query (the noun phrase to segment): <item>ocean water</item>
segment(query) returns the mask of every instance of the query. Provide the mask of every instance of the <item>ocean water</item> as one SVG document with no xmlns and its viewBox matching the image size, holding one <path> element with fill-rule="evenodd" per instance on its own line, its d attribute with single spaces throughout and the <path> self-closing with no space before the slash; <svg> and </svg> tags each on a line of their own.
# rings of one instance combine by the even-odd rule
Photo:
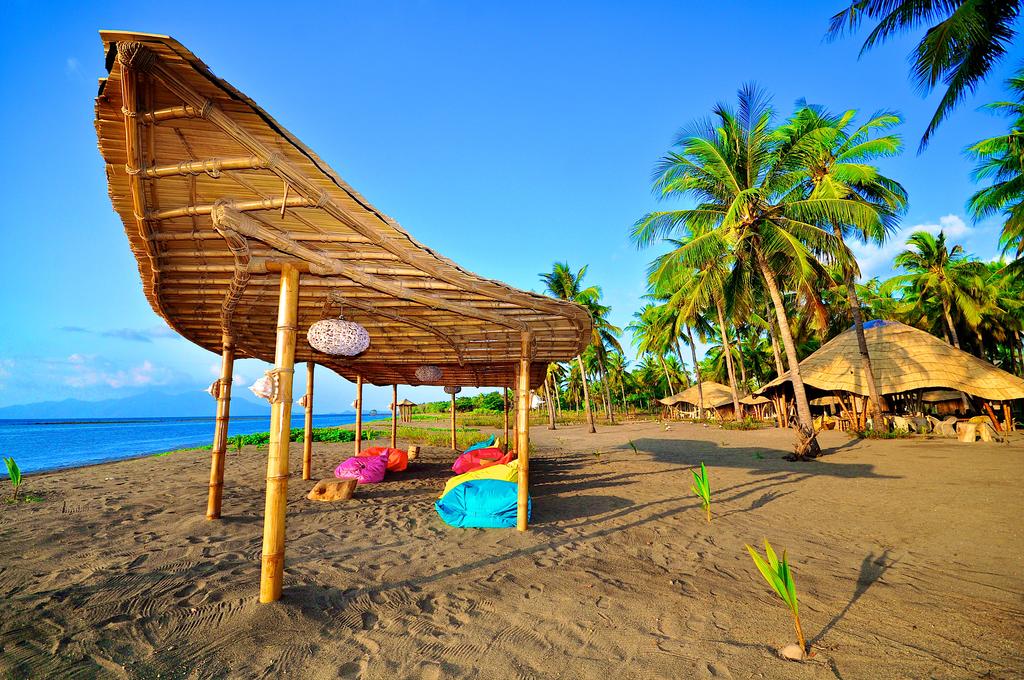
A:
<svg viewBox="0 0 1024 680">
<path fill-rule="evenodd" d="M 211 443 L 215 424 L 214 418 L 170 418 L 45 420 L 0 420 L 0 457 L 13 456 L 24 473 L 28 473 L 129 458 Z M 231 417 L 228 436 L 269 431 L 269 416 Z M 313 427 L 328 427 L 356 422 L 354 413 L 314 415 Z M 303 417 L 296 414 L 292 416 L 292 427 L 302 427 Z M 384 416 L 364 414 L 364 422 Z M 0 464 L 0 475 L 6 476 L 6 469 Z"/>
</svg>

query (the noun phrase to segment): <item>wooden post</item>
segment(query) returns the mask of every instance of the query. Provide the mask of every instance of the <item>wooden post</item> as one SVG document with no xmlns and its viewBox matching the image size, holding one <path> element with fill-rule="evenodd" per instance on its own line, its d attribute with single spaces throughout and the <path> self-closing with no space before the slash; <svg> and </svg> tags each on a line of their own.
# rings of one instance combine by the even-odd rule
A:
<svg viewBox="0 0 1024 680">
<path fill-rule="evenodd" d="M 393 385 L 392 421 L 391 428 L 391 448 L 397 448 L 397 397 L 398 393 L 397 384 Z"/>
<path fill-rule="evenodd" d="M 990 402 L 984 402 L 984 408 L 992 423 L 995 431 L 998 433 L 1002 433 L 1002 428 L 998 419 L 992 407 Z"/>
<path fill-rule="evenodd" d="M 314 383 L 314 374 L 315 364 L 312 362 L 307 362 L 307 379 L 305 405 L 304 440 L 302 480 L 311 480 L 312 454 L 312 435 Z"/>
<path fill-rule="evenodd" d="M 287 496 L 288 464 L 292 402 L 292 388 L 296 335 L 299 271 L 291 264 L 283 264 L 281 270 L 275 357 L 275 369 L 278 379 L 278 392 L 272 403 L 266 489 L 266 495 L 260 590 L 260 602 L 265 603 L 280 600 L 282 588 L 285 546 L 285 521 Z"/>
<path fill-rule="evenodd" d="M 220 518 L 223 492 L 223 481 L 229 421 L 231 387 L 233 379 L 233 366 L 235 350 L 233 337 L 227 333 L 222 334 L 222 359 L 221 372 L 217 389 L 217 398 L 215 430 L 211 456 L 211 467 L 206 518 L 212 520 Z"/>
<path fill-rule="evenodd" d="M 504 432 L 505 452 L 512 450 L 512 448 L 509 438 L 510 429 L 509 420 L 508 387 L 503 386 L 502 389 L 504 422 Z"/>
<path fill-rule="evenodd" d="M 361 374 L 356 376 L 356 395 L 355 402 L 356 416 L 355 427 L 354 454 L 358 456 L 361 450 L 362 420 L 362 391 L 363 383 Z"/>
<path fill-rule="evenodd" d="M 1009 403 L 1007 402 L 1003 402 L 1002 409 L 1004 418 L 1005 432 L 1009 434 L 1013 432 L 1013 426 L 1012 415 Z"/>
<path fill-rule="evenodd" d="M 521 357 L 519 363 L 517 393 L 517 432 L 518 476 L 517 530 L 526 531 L 528 527 L 529 477 L 529 422 L 530 400 L 530 363 L 531 335 L 527 331 L 521 334 Z"/>
<path fill-rule="evenodd" d="M 456 420 L 456 397 L 454 393 L 451 396 L 451 416 L 450 420 L 451 438 L 451 447 L 453 452 L 457 452 Z"/>
</svg>

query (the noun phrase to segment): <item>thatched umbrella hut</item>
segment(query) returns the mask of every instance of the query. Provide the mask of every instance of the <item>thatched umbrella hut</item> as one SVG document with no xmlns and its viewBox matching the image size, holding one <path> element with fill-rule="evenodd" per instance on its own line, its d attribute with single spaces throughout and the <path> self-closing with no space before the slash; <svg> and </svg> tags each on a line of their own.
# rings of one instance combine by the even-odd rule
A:
<svg viewBox="0 0 1024 680">
<path fill-rule="evenodd" d="M 128 32 L 102 31 L 108 76 L 100 81 L 95 124 L 113 206 L 122 219 L 150 306 L 180 335 L 222 357 L 221 377 L 216 385 L 217 425 L 212 454 L 207 518 L 220 517 L 227 427 L 234 358 L 252 357 L 275 363 L 258 390 L 272 403 L 260 599 L 265 602 L 280 598 L 284 563 L 284 526 L 294 362 L 322 366 L 356 382 L 359 413 L 362 382 L 391 386 L 397 402 L 397 384 L 515 387 L 518 396 L 519 530 L 526 530 L 530 389 L 542 384 L 548 363 L 568 360 L 582 352 L 591 339 L 591 318 L 582 306 L 519 290 L 472 273 L 422 245 L 343 181 L 334 170 L 250 99 L 216 75 L 190 51 L 168 36 Z M 311 379 L 306 402 L 312 407 Z"/>
<path fill-rule="evenodd" d="M 659 401 L 669 407 L 685 404 L 696 410 L 700 409 L 701 393 L 703 397 L 703 409 L 714 409 L 717 416 L 723 418 L 734 418 L 733 408 L 732 393 L 729 387 L 714 381 L 700 382 L 700 389 L 694 385 L 676 394 Z"/>
<path fill-rule="evenodd" d="M 925 392 L 933 390 L 953 390 L 976 399 L 982 409 L 996 421 L 995 407 L 1001 407 L 1006 427 L 1011 423 L 1010 401 L 1024 398 L 1024 380 L 968 353 L 958 350 L 941 339 L 926 332 L 898 322 L 877 320 L 865 324 L 865 335 L 874 372 L 881 394 L 897 407 L 909 408 Z M 862 420 L 866 410 L 864 403 L 869 395 L 866 377 L 862 369 L 855 332 L 852 328 L 829 341 L 799 364 L 804 384 L 820 392 L 837 395 L 843 408 Z M 758 393 L 778 396 L 791 388 L 787 374 L 764 386 Z M 849 395 L 849 405 L 841 398 L 843 394 Z M 859 410 L 854 399 L 859 397 L 862 403 Z"/>
<path fill-rule="evenodd" d="M 416 405 L 415 403 L 406 398 L 398 403 L 399 416 L 400 422 L 411 423 L 412 421 L 412 410 Z"/>
</svg>

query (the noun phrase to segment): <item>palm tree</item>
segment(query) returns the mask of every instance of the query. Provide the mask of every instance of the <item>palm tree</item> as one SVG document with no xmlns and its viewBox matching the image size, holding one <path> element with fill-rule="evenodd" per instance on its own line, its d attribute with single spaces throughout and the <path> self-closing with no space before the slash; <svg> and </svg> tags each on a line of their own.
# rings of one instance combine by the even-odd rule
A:
<svg viewBox="0 0 1024 680">
<path fill-rule="evenodd" d="M 905 288 L 918 308 L 934 300 L 940 305 L 947 336 L 952 345 L 960 350 L 961 344 L 953 316 L 955 311 L 972 329 L 980 322 L 980 309 L 977 296 L 983 286 L 982 275 L 985 269 L 981 263 L 968 257 L 962 246 L 958 244 L 948 249 L 944 232 L 940 231 L 937 237 L 927 232 L 920 231 L 912 234 L 907 241 L 908 248 L 895 256 L 895 264 L 909 272 L 893 278 L 892 282 Z"/>
<path fill-rule="evenodd" d="M 655 188 L 663 198 L 693 197 L 696 207 L 649 213 L 634 226 L 633 239 L 641 246 L 680 230 L 692 237 L 678 251 L 680 262 L 699 270 L 709 261 L 731 259 L 734 268 L 730 276 L 742 282 L 757 276 L 762 279 L 773 305 L 781 339 L 789 364 L 801 435 L 796 447 L 796 457 L 817 456 L 820 452 L 811 420 L 810 408 L 800 372 L 798 357 L 780 284 L 794 278 L 807 280 L 824 273 L 820 257 L 846 264 L 853 256 L 828 227 L 832 224 L 854 224 L 866 229 L 882 219 L 875 208 L 857 198 L 809 196 L 801 180 L 803 138 L 780 134 L 773 126 L 774 113 L 763 94 L 753 86 L 741 88 L 737 110 L 718 104 L 709 123 L 683 133 L 677 141 L 677 149 L 666 156 L 656 170 Z"/>
<path fill-rule="evenodd" d="M 899 115 L 889 112 L 876 113 L 860 125 L 854 125 L 855 111 L 851 110 L 834 117 L 818 107 L 805 106 L 796 112 L 784 129 L 785 133 L 803 141 L 807 187 L 812 197 L 859 199 L 871 205 L 883 219 L 860 224 L 831 223 L 832 230 L 837 239 L 844 241 L 853 238 L 865 244 L 882 245 L 897 226 L 897 216 L 906 211 L 907 197 L 905 189 L 897 182 L 881 174 L 873 164 L 876 159 L 897 155 L 902 147 L 901 139 L 890 131 L 903 122 Z M 872 410 L 879 423 L 884 405 L 870 359 L 863 327 L 863 319 L 854 281 L 858 273 L 855 261 L 839 270 L 843 281 L 857 339 L 862 369 L 867 378 Z"/>
<path fill-rule="evenodd" d="M 665 360 L 665 355 L 669 353 L 672 347 L 673 329 L 672 320 L 666 307 L 652 304 L 646 304 L 633 314 L 634 319 L 627 327 L 633 338 L 633 343 L 640 354 L 656 358 L 661 367 L 667 383 L 667 391 L 663 396 L 668 396 L 675 392 L 671 375 Z"/>
<path fill-rule="evenodd" d="M 587 266 L 582 267 L 574 274 L 568 264 L 555 262 L 551 272 L 539 274 L 548 291 L 555 297 L 580 304 L 590 310 L 589 303 L 600 298 L 600 290 L 594 286 L 583 288 L 582 282 L 587 270 Z M 583 399 L 590 433 L 596 433 L 596 428 L 590 402 L 588 383 L 582 355 L 578 355 L 576 359 L 578 363 L 582 382 Z"/>
<path fill-rule="evenodd" d="M 900 33 L 914 30 L 923 25 L 929 26 L 926 33 L 914 49 L 912 61 L 912 75 L 923 94 L 928 94 L 942 81 L 947 87 L 921 141 L 921 149 L 925 147 L 941 122 L 972 92 L 977 88 L 1007 53 L 1016 35 L 1014 24 L 1020 14 L 1021 0 L 850 0 L 847 7 L 832 17 L 827 35 L 831 39 L 857 30 L 865 19 L 877 20 L 877 24 L 865 40 L 861 54 Z"/>
<path fill-rule="evenodd" d="M 1024 68 L 1007 81 L 1007 86 L 1015 100 L 989 104 L 986 108 L 1015 118 L 1008 133 L 980 141 L 968 148 L 968 154 L 979 162 L 973 173 L 975 181 L 991 181 L 991 185 L 980 190 L 969 199 L 968 208 L 976 221 L 1001 213 L 1006 217 L 1000 240 L 1005 253 L 1011 252 L 1014 261 L 1011 265 L 1016 274 L 1024 270 L 1024 183 Z"/>
<path fill-rule="evenodd" d="M 620 328 L 611 324 L 608 318 L 611 308 L 600 303 L 600 289 L 595 286 L 597 297 L 590 298 L 587 302 L 583 303 L 590 313 L 593 322 L 592 327 L 592 345 L 595 351 L 595 357 L 602 385 L 606 417 L 610 423 L 614 423 L 614 415 L 611 402 L 609 383 L 607 376 L 607 359 L 609 350 L 621 352 L 622 348 L 618 340 L 618 336 L 622 332 Z"/>
<path fill-rule="evenodd" d="M 698 313 L 713 308 L 717 315 L 719 336 L 724 347 L 725 363 L 734 406 L 734 413 L 740 413 L 739 397 L 725 311 L 726 305 L 724 283 L 729 274 L 729 259 L 715 259 L 704 262 L 702 267 L 694 269 L 686 266 L 678 255 L 689 240 L 668 238 L 664 240 L 675 249 L 659 257 L 652 265 L 649 278 L 656 290 L 669 290 L 673 296 L 670 300 L 672 307 L 680 309 L 680 313 L 688 317 L 693 317 Z"/>
</svg>

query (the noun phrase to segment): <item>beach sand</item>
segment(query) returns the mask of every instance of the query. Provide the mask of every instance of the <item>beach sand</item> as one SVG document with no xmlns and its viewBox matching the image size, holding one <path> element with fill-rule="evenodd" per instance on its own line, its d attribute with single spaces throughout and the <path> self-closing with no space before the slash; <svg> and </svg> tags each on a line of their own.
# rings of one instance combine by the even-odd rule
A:
<svg viewBox="0 0 1024 680">
<path fill-rule="evenodd" d="M 254 449 L 228 454 L 223 520 L 204 520 L 209 452 L 180 453 L 30 476 L 26 488 L 46 495 L 45 503 L 0 506 L 0 672 L 4 677 L 365 678 L 914 678 L 1015 677 L 1024 666 L 1022 512 L 1024 505 L 1024 443 L 966 445 L 944 440 L 859 441 L 831 431 L 821 437 L 830 454 L 814 463 L 786 462 L 794 433 L 774 429 L 744 432 L 694 424 L 638 423 L 607 427 L 590 436 L 580 427 L 534 428 L 532 531 L 450 529 L 431 507 L 449 472 L 451 452 L 430 448 L 411 469 L 340 504 L 315 504 L 303 498 L 313 483 L 290 480 L 284 600 L 268 605 L 257 604 L 266 452 Z M 804 663 L 782 661 L 775 650 L 796 639 L 788 611 L 757 572 L 743 545 L 765 539 L 788 551 L 801 601 L 801 619 L 816 656 Z M 704 460 L 710 470 L 714 517 L 709 526 L 690 492 L 690 467 Z M 325 478 L 352 445 L 316 445 L 315 468 Z M 291 470 L 301 468 L 301 445 L 291 445 Z"/>
</svg>

